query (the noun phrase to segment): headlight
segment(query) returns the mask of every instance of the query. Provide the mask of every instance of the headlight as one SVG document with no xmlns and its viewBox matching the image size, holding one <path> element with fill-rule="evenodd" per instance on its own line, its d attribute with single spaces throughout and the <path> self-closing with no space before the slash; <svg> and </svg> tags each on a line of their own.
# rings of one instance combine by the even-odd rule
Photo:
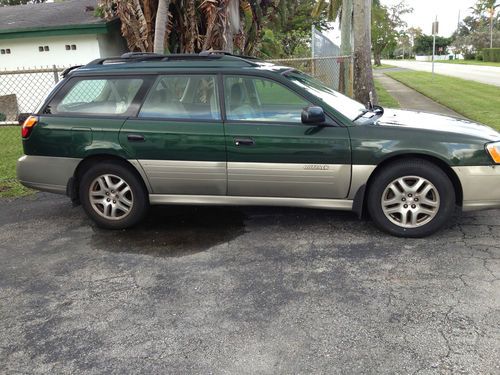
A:
<svg viewBox="0 0 500 375">
<path fill-rule="evenodd" d="M 494 142 L 492 143 L 486 144 L 486 149 L 489 154 L 495 163 L 500 164 L 500 142 Z"/>
</svg>

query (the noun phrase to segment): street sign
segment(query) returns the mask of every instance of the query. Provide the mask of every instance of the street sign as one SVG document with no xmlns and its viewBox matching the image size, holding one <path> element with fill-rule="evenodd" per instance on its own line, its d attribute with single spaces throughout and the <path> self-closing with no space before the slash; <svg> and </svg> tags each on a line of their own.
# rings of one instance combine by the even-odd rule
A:
<svg viewBox="0 0 500 375">
<path fill-rule="evenodd" d="M 437 35 L 439 31 L 438 32 L 439 27 L 439 23 L 440 22 L 436 21 L 432 23 L 432 35 Z"/>
</svg>

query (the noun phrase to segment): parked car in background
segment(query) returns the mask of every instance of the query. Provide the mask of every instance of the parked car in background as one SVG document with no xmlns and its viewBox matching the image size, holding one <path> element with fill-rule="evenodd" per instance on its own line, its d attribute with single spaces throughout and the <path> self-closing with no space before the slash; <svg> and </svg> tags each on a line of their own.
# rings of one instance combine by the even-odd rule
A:
<svg viewBox="0 0 500 375">
<path fill-rule="evenodd" d="M 417 237 L 429 235 L 449 222 L 458 206 L 465 211 L 500 207 L 500 134 L 491 128 L 464 120 L 425 113 L 367 107 L 325 86 L 311 77 L 296 70 L 248 58 L 213 52 L 194 55 L 127 54 L 117 58 L 100 59 L 69 71 L 44 102 L 24 123 L 22 130 L 24 154 L 18 161 L 18 178 L 24 185 L 35 189 L 68 195 L 75 202 L 80 202 L 88 215 L 101 227 L 116 229 L 132 226 L 144 218 L 149 204 L 262 205 L 290 206 L 345 210 L 368 214 L 379 228 L 396 236 Z"/>
</svg>

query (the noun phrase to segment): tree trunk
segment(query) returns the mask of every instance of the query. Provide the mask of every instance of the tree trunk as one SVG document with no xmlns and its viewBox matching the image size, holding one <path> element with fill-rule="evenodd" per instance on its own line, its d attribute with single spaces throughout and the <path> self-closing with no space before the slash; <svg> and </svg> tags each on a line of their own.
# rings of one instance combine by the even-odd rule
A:
<svg viewBox="0 0 500 375">
<path fill-rule="evenodd" d="M 377 94 L 374 87 L 371 59 L 371 0 L 353 0 L 354 9 L 353 16 L 354 50 L 354 98 L 362 103 L 367 103 L 370 99 L 370 92 L 372 92 L 373 98 L 373 105 L 378 103 Z"/>
<path fill-rule="evenodd" d="M 227 13 L 226 14 L 226 21 L 224 37 L 225 38 L 224 49 L 226 51 L 232 53 L 234 48 L 234 44 L 233 40 L 235 34 L 239 33 L 240 24 L 239 5 L 239 1 L 235 0 L 226 0 Z"/>
<path fill-rule="evenodd" d="M 381 52 L 377 51 L 374 51 L 374 65 L 377 66 L 381 66 Z"/>
<path fill-rule="evenodd" d="M 352 55 L 352 17 L 353 7 L 352 0 L 343 0 L 342 5 L 341 28 L 341 55 L 344 56 Z M 352 88 L 351 75 L 350 73 L 351 69 L 349 61 L 344 61 L 343 68 L 343 91 L 346 95 L 353 96 Z"/>
<path fill-rule="evenodd" d="M 168 16 L 168 11 L 170 0 L 159 0 L 158 5 L 155 24 L 154 47 L 153 51 L 156 53 L 163 54 L 165 49 L 165 37 L 167 28 Z"/>
</svg>

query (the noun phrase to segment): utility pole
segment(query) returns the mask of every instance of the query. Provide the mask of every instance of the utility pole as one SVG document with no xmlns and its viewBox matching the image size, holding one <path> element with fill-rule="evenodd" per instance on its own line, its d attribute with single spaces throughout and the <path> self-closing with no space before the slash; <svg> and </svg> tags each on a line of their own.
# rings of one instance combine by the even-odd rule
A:
<svg viewBox="0 0 500 375">
<path fill-rule="evenodd" d="M 457 24 L 457 31 L 456 29 L 457 37 L 460 29 L 460 21 L 461 21 L 460 17 L 461 13 L 459 9 L 458 13 Z M 457 59 L 456 46 L 454 49 L 454 58 L 455 60 Z"/>
<path fill-rule="evenodd" d="M 352 28 L 353 6 L 353 0 L 342 0 L 342 16 L 340 21 L 341 23 L 341 56 L 350 56 L 349 61 L 345 60 L 344 63 L 343 77 L 344 87 L 344 94 L 353 97 L 353 54 L 352 41 L 353 35 Z"/>
</svg>

